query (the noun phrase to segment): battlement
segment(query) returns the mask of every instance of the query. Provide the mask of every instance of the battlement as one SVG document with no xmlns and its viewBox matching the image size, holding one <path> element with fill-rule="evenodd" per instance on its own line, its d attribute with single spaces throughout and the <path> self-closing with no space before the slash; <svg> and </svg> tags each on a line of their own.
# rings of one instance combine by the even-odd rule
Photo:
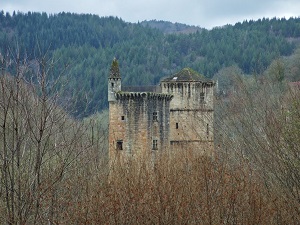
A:
<svg viewBox="0 0 300 225">
<path fill-rule="evenodd" d="M 161 93 L 161 87 L 158 85 L 149 85 L 147 86 L 124 86 L 122 87 L 122 91 L 127 92 L 148 92 Z"/>
<path fill-rule="evenodd" d="M 172 96 L 174 95 L 161 93 L 147 92 L 125 92 L 119 91 L 121 92 L 116 93 L 116 100 L 131 99 L 143 98 L 144 99 L 163 99 L 170 100 L 174 97 Z"/>
<path fill-rule="evenodd" d="M 194 85 L 196 87 L 211 87 L 215 85 L 215 82 L 213 81 L 191 81 L 185 80 L 179 81 L 175 81 L 169 80 L 171 81 L 162 81 L 161 84 L 164 88 L 181 87 L 185 86 L 186 88 L 189 85 Z"/>
</svg>

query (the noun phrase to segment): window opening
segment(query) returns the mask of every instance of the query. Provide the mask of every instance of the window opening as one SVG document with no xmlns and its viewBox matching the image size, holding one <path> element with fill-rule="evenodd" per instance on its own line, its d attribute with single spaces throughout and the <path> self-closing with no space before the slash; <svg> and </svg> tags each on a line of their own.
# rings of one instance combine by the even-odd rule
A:
<svg viewBox="0 0 300 225">
<path fill-rule="evenodd" d="M 114 87 L 114 83 L 111 83 L 111 86 Z"/>
<path fill-rule="evenodd" d="M 158 113 L 157 112 L 153 112 L 153 121 L 157 121 L 158 119 Z"/>
<path fill-rule="evenodd" d="M 125 120 L 125 116 L 121 116 L 121 120 Z"/>
<path fill-rule="evenodd" d="M 153 140 L 153 141 L 152 145 L 153 143 L 152 148 L 153 150 L 157 150 L 158 149 L 157 144 L 157 140 Z"/>
<path fill-rule="evenodd" d="M 180 124 L 176 123 L 176 129 L 178 129 L 179 125 Z"/>
<path fill-rule="evenodd" d="M 123 150 L 123 141 L 122 140 L 118 140 L 116 144 L 116 149 L 119 150 Z"/>
<path fill-rule="evenodd" d="M 204 91 L 203 93 L 202 91 L 200 94 L 200 102 L 203 103 L 204 103 L 205 95 Z"/>
<path fill-rule="evenodd" d="M 207 126 L 206 133 L 208 137 L 209 134 L 209 124 L 207 124 Z"/>
</svg>

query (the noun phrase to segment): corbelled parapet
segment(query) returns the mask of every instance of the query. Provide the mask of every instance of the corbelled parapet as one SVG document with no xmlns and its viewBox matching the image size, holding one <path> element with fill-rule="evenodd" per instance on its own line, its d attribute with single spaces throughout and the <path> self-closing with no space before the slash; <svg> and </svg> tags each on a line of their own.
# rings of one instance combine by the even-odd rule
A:
<svg viewBox="0 0 300 225">
<path fill-rule="evenodd" d="M 171 100 L 173 97 L 173 95 L 169 94 L 162 93 L 144 92 L 119 92 L 117 93 L 116 94 L 116 98 L 117 100 L 126 99 L 136 99 L 140 98 L 151 99 L 162 99 Z"/>
</svg>

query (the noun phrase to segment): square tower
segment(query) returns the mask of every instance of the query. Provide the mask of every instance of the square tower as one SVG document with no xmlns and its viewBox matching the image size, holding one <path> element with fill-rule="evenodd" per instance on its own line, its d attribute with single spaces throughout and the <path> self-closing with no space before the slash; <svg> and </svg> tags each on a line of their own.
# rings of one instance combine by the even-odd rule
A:
<svg viewBox="0 0 300 225">
<path fill-rule="evenodd" d="M 161 85 L 162 93 L 171 94 L 173 98 L 170 104 L 170 140 L 171 148 L 176 149 L 180 148 L 201 151 L 211 154 L 213 150 L 214 134 L 213 135 L 214 111 L 214 89 L 215 83 L 189 68 L 184 68 L 184 69 L 173 75 L 161 81 Z"/>
<path fill-rule="evenodd" d="M 137 157 L 144 157 L 148 155 L 156 154 L 155 152 L 163 151 L 168 149 L 170 144 L 169 139 L 170 134 L 169 129 L 170 119 L 169 121 L 170 103 L 172 99 L 172 95 L 155 92 L 145 92 L 141 91 L 137 92 L 132 91 L 128 92 L 121 90 L 121 78 L 117 62 L 114 58 L 110 71 L 110 75 L 108 79 L 108 90 L 109 112 L 109 158 L 112 163 L 116 158 L 132 156 Z"/>
</svg>

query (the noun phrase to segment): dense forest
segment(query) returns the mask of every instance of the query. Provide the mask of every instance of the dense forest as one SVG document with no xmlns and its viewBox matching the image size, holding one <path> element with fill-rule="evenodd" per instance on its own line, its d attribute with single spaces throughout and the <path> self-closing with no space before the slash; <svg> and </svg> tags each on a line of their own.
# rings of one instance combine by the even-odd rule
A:
<svg viewBox="0 0 300 225">
<path fill-rule="evenodd" d="M 146 27 L 148 26 L 152 28 L 155 28 L 161 31 L 166 34 L 183 33 L 187 34 L 192 33 L 194 33 L 198 31 L 202 31 L 204 29 L 198 26 L 192 26 L 180 23 L 174 23 L 166 21 L 159 20 L 155 20 L 145 21 L 147 20 L 143 21 L 142 20 L 141 24 Z"/>
<path fill-rule="evenodd" d="M 181 24 L 175 24 L 176 32 L 169 32 L 168 28 L 173 27 L 167 21 L 163 27 L 161 22 L 128 23 L 119 18 L 113 17 L 101 17 L 94 15 L 65 13 L 51 14 L 31 12 L 25 13 L 19 12 L 11 14 L 0 11 L 0 53 L 7 56 L 12 49 L 18 48 L 28 62 L 34 62 L 39 52 L 49 53 L 57 62 L 51 74 L 52 78 L 57 78 L 61 68 L 68 66 L 67 71 L 61 78 L 65 83 L 61 89 L 62 103 L 67 102 L 72 106 L 72 114 L 78 117 L 84 117 L 107 107 L 107 81 L 108 72 L 111 61 L 115 57 L 119 60 L 123 84 L 128 85 L 148 85 L 157 84 L 162 77 L 169 75 L 185 67 L 190 67 L 210 78 L 220 75 L 220 71 L 232 66 L 239 69 L 243 74 L 260 74 L 268 68 L 273 60 L 293 54 L 297 46 L 297 42 L 300 35 L 300 18 L 282 19 L 261 19 L 257 21 L 246 21 L 222 27 L 217 27 L 211 30 L 199 29 L 191 33 L 187 32 L 193 27 L 185 26 Z M 159 29 L 155 25 L 160 24 Z"/>
</svg>

